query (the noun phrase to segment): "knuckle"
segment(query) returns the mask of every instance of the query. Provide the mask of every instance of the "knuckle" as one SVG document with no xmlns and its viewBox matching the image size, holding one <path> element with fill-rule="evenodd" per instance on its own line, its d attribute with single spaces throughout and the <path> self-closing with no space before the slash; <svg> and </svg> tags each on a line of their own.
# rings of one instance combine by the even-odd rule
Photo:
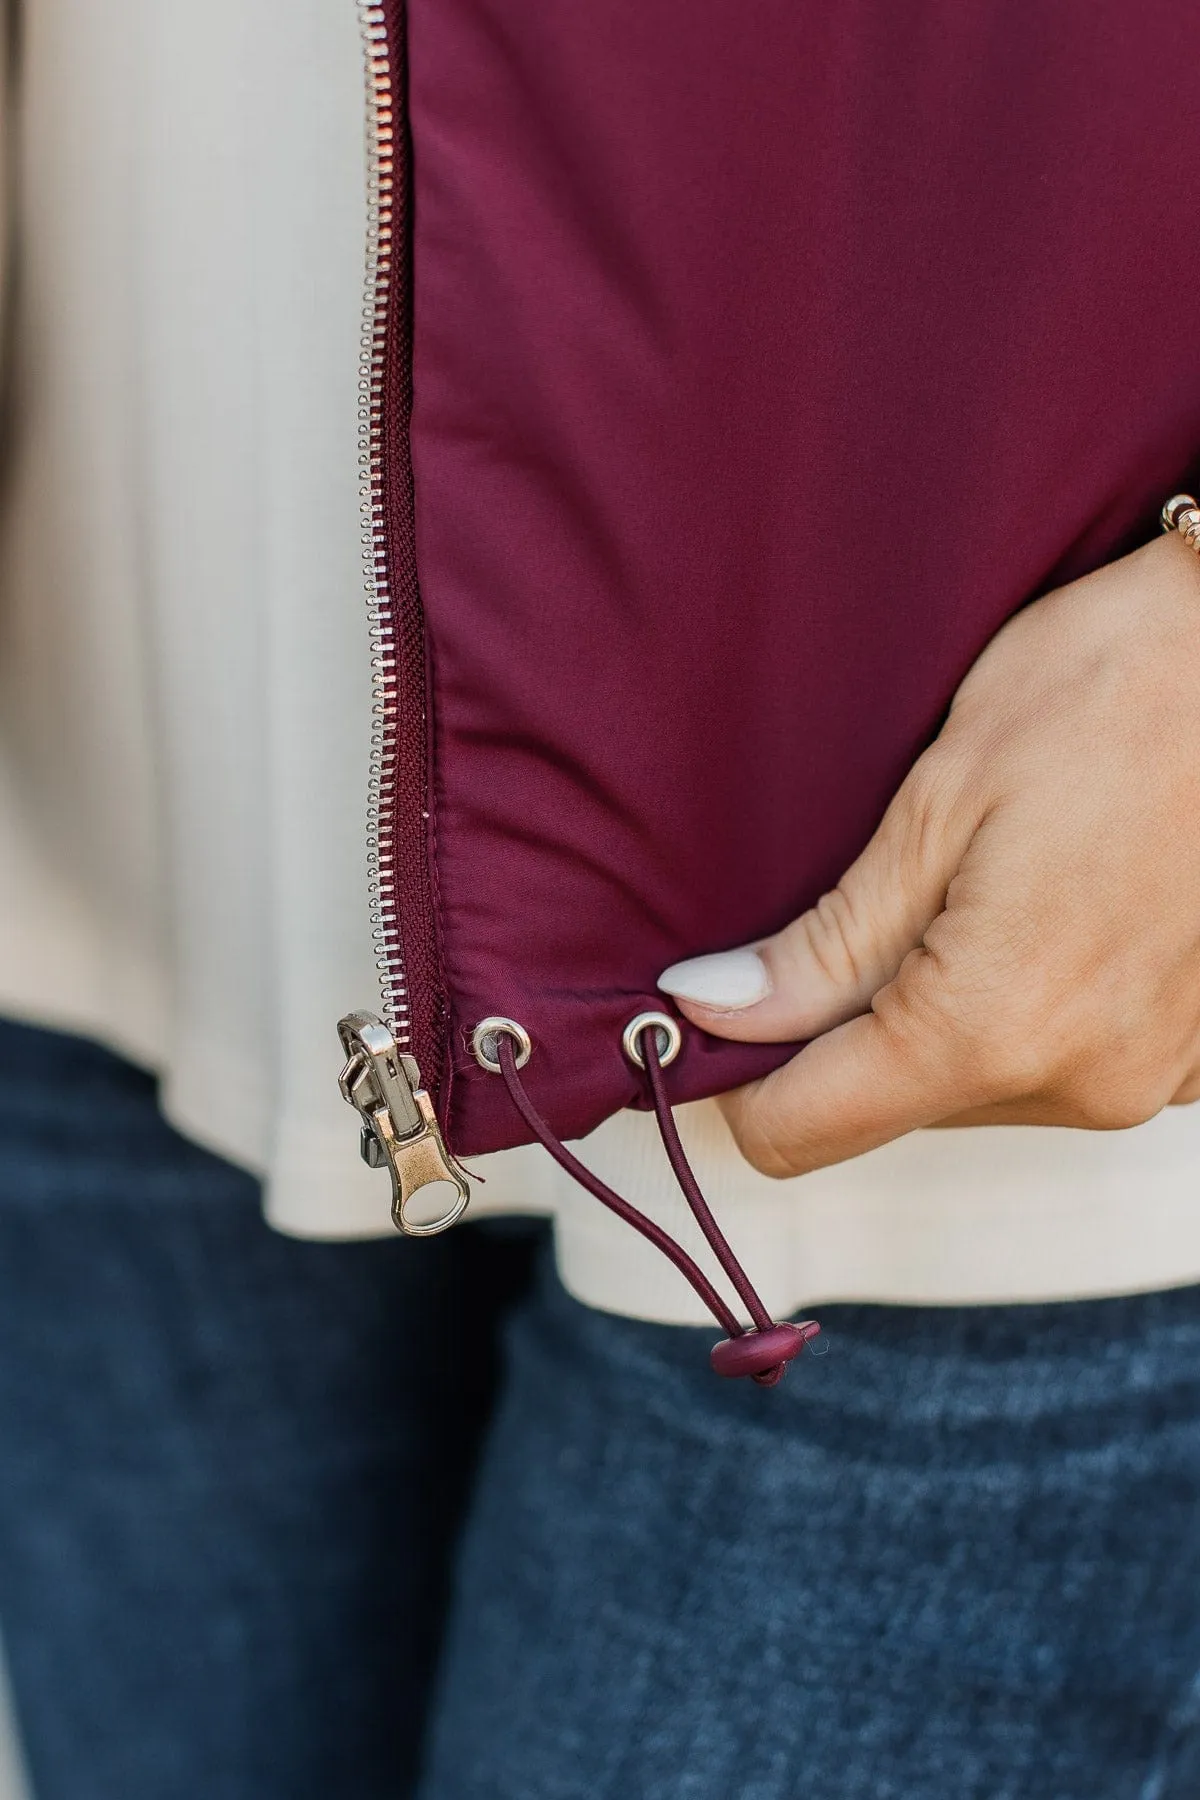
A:
<svg viewBox="0 0 1200 1800">
<path fill-rule="evenodd" d="M 859 984 L 864 974 L 859 946 L 864 938 L 854 898 L 845 882 L 822 896 L 798 922 L 807 955 L 813 960 L 831 985 L 840 988 Z"/>
<path fill-rule="evenodd" d="M 897 819 L 905 855 L 922 863 L 942 835 L 953 812 L 962 782 L 962 773 L 958 759 L 943 737 L 924 752 L 914 765 L 896 797 Z"/>
<path fill-rule="evenodd" d="M 896 802 L 899 817 L 909 831 L 920 831 L 933 825 L 944 811 L 947 783 L 945 767 L 941 759 L 931 750 L 927 750 L 917 760 L 897 793 Z"/>
<path fill-rule="evenodd" d="M 1041 1089 L 1052 1076 L 1057 1054 L 1053 1034 L 1047 1027 L 1044 1011 L 1036 998 L 1018 993 L 998 995 L 983 968 L 942 941 L 926 944 L 906 957 L 895 980 L 876 997 L 874 1009 L 902 1052 L 906 1043 L 937 1042 L 942 1058 L 957 1072 L 963 1089 L 979 1103 L 1015 1099 Z"/>
<path fill-rule="evenodd" d="M 893 981 L 878 992 L 872 1005 L 877 1017 L 900 1048 L 929 1040 L 958 1044 L 968 1041 L 975 1031 L 972 1000 L 948 977 L 941 958 L 927 943 L 907 953 Z"/>
<path fill-rule="evenodd" d="M 1146 1094 L 1128 1094 L 1101 1098 L 1091 1106 L 1088 1122 L 1089 1128 L 1097 1130 L 1128 1130 L 1149 1122 L 1161 1109 L 1160 1103 Z"/>
<path fill-rule="evenodd" d="M 912 951 L 905 957 L 894 979 L 876 994 L 872 1003 L 872 1009 L 880 1023 L 900 1050 L 934 1030 L 940 1030 L 945 998 L 938 993 L 931 977 L 931 952 L 923 947 Z"/>
<path fill-rule="evenodd" d="M 1061 1088 L 1079 1062 L 1079 1047 L 1089 1028 L 1071 1007 L 1064 1006 L 1052 980 L 1039 977 L 1037 970 L 1025 969 L 1006 992 L 990 994 L 987 1008 L 988 1024 L 980 1049 L 984 1068 L 999 1098 L 1013 1100 L 1052 1093 Z"/>
<path fill-rule="evenodd" d="M 1143 1043 L 1121 1040 L 1107 1027 L 1089 998 L 1083 1005 L 1057 1004 L 1053 992 L 1033 990 L 1002 1006 L 981 1046 L 982 1067 L 998 1098 L 1019 1099 L 1036 1096 L 1051 1101 L 1064 1122 L 1095 1130 L 1123 1130 L 1147 1122 L 1169 1101 L 1168 1085 Z"/>
<path fill-rule="evenodd" d="M 1118 1131 L 1132 1129 L 1149 1121 L 1167 1104 L 1170 1096 L 1160 1091 L 1160 1085 L 1141 1072 L 1127 1068 L 1099 1073 L 1094 1069 L 1076 1072 L 1062 1087 L 1061 1097 L 1071 1118 L 1084 1128 L 1097 1131 Z"/>
</svg>

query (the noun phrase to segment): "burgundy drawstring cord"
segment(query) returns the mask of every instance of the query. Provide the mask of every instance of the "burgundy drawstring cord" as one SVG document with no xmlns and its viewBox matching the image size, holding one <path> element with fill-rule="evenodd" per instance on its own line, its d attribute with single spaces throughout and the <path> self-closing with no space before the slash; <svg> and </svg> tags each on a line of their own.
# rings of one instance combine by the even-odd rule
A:
<svg viewBox="0 0 1200 1800">
<path fill-rule="evenodd" d="M 531 1101 L 520 1078 L 513 1041 L 506 1033 L 496 1033 L 495 1058 L 514 1104 L 528 1126 L 552 1157 L 589 1192 L 657 1247 L 677 1267 L 728 1336 L 710 1352 L 713 1369 L 724 1377 L 750 1376 L 758 1385 L 773 1386 L 781 1379 L 787 1365 L 821 1329 L 815 1320 L 796 1324 L 774 1322 L 716 1222 L 687 1161 L 666 1093 L 655 1031 L 651 1027 L 642 1034 L 642 1047 L 660 1134 L 675 1177 L 704 1236 L 754 1321 L 754 1329 L 746 1329 L 685 1249 L 640 1210 L 609 1187 L 565 1147 Z"/>
<path fill-rule="evenodd" d="M 510 1038 L 497 1034 L 495 1056 L 513 1102 L 529 1127 L 554 1159 L 588 1191 L 658 1248 L 679 1269 L 724 1330 L 735 1336 L 743 1330 L 740 1323 L 700 1268 L 682 1247 L 655 1223 L 607 1185 L 572 1154 L 560 1141 L 538 1111 L 526 1092 L 516 1066 L 516 1055 Z"/>
<path fill-rule="evenodd" d="M 787 1363 L 804 1350 L 806 1344 L 821 1332 L 815 1319 L 798 1324 L 774 1322 L 710 1209 L 684 1151 L 666 1089 L 655 1029 L 646 1029 L 641 1036 L 641 1048 L 663 1146 L 679 1186 L 708 1243 L 753 1320 L 754 1331 L 741 1330 L 734 1337 L 713 1347 L 711 1362 L 717 1373 L 731 1376 L 750 1374 L 759 1385 L 773 1386 L 783 1377 Z"/>
</svg>

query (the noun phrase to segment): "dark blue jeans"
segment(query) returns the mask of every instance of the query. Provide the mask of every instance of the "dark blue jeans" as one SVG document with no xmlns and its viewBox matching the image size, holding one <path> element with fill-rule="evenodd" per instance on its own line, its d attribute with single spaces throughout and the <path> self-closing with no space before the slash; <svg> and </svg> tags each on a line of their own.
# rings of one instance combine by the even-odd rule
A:
<svg viewBox="0 0 1200 1800">
<path fill-rule="evenodd" d="M 448 1561 L 494 1382 L 496 1320 L 528 1271 L 529 1244 L 467 1230 L 425 1243 L 310 1244 L 285 1240 L 263 1225 L 254 1181 L 186 1142 L 161 1121 L 151 1080 L 95 1046 L 0 1023 L 0 1621 L 38 1800 L 396 1800 L 410 1793 L 444 1609 Z"/>
<path fill-rule="evenodd" d="M 531 1241 L 466 1229 L 429 1243 L 319 1246 L 277 1240 L 258 1225 L 254 1185 L 163 1126 L 149 1081 L 95 1048 L 0 1027 L 0 1610 L 40 1800 L 407 1800 L 427 1712 L 433 1713 L 422 1800 L 1198 1800 L 1200 1763 L 1200 1291 L 1027 1309 L 825 1308 L 831 1351 L 770 1391 L 719 1382 L 706 1371 L 707 1332 L 676 1331 L 592 1314 L 565 1297 L 547 1265 L 523 1299 Z M 432 1709 L 428 1687 L 457 1553 L 450 1631 Z M 469 1525 L 456 1553 L 460 1508 L 472 1483 Z"/>
<path fill-rule="evenodd" d="M 947 1310 L 847 1306 L 820 1308 L 831 1349 L 821 1361 L 800 1360 L 775 1391 L 716 1381 L 704 1367 L 706 1335 L 597 1316 L 547 1285 L 513 1321 L 508 1375 L 468 1528 L 423 1800 L 1057 1800 L 1200 1800 L 1200 1290 L 1066 1305 Z"/>
</svg>

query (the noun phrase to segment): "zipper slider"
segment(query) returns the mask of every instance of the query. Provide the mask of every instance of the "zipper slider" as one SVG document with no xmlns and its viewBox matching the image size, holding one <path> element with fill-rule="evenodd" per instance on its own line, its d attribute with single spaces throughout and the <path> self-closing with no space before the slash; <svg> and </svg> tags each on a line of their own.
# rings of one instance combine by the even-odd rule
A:
<svg viewBox="0 0 1200 1800">
<path fill-rule="evenodd" d="M 393 1184 L 392 1217 L 397 1228 L 406 1234 L 419 1237 L 435 1235 L 457 1221 L 470 1201 L 469 1180 L 446 1148 L 429 1094 L 422 1088 L 419 1068 L 413 1056 L 401 1052 L 390 1029 L 376 1015 L 357 1011 L 339 1021 L 339 1035 L 347 1061 L 338 1081 L 341 1093 L 362 1119 L 360 1150 L 364 1161 L 372 1168 L 387 1167 Z M 419 1189 L 434 1182 L 450 1182 L 458 1192 L 447 1212 L 427 1223 L 415 1223 L 406 1216 L 407 1203 Z"/>
</svg>

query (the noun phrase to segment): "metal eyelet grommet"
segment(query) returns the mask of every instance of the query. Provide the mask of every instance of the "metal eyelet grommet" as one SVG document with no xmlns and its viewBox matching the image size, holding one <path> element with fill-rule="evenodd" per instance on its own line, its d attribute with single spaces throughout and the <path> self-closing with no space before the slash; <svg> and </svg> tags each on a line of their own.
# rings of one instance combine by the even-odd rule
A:
<svg viewBox="0 0 1200 1800">
<path fill-rule="evenodd" d="M 480 1021 L 474 1029 L 471 1040 L 472 1051 L 479 1065 L 489 1073 L 497 1074 L 501 1073 L 496 1042 L 498 1036 L 505 1035 L 514 1040 L 516 1047 L 515 1065 L 518 1069 L 523 1068 L 529 1060 L 532 1050 L 532 1043 L 529 1033 L 517 1021 L 501 1016 L 492 1016 Z"/>
<path fill-rule="evenodd" d="M 645 1069 L 645 1061 L 639 1039 L 646 1030 L 655 1029 L 660 1067 L 669 1066 L 677 1057 L 682 1046 L 682 1032 L 677 1020 L 662 1012 L 648 1011 L 639 1014 L 626 1025 L 622 1037 L 622 1046 L 625 1056 L 639 1069 Z"/>
</svg>

